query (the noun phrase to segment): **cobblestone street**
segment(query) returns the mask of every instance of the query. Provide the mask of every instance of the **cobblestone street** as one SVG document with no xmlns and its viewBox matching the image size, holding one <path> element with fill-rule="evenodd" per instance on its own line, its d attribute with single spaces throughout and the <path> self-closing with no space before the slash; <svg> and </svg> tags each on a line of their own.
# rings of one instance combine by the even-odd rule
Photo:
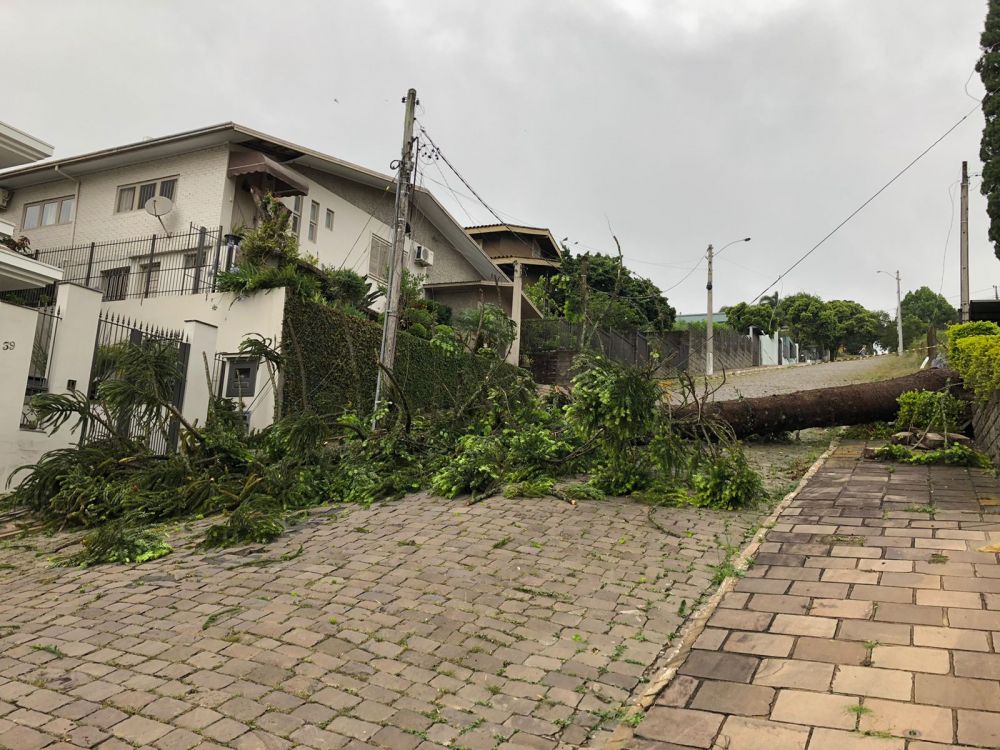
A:
<svg viewBox="0 0 1000 750">
<path fill-rule="evenodd" d="M 677 747 L 736 750 L 942 750 L 951 746 L 994 748 L 1000 745 L 1000 520 L 1000 484 L 989 472 L 953 467 L 890 466 L 859 460 L 862 443 L 841 445 L 784 511 L 765 537 L 753 565 L 722 600 L 674 676 L 634 731 L 622 725 L 613 746 L 641 750 L 673 750 Z"/>
<path fill-rule="evenodd" d="M 72 569 L 53 567 L 49 558 L 72 538 L 31 536 L 0 545 L 0 747 L 16 750 L 137 747 L 170 750 L 325 748 L 550 748 L 600 744 L 622 717 L 621 707 L 644 686 L 652 665 L 712 583 L 715 565 L 753 528 L 758 516 L 671 509 L 652 509 L 631 501 L 582 502 L 577 508 L 556 500 L 491 500 L 475 506 L 418 496 L 369 508 L 337 508 L 315 514 L 273 545 L 224 554 L 197 551 L 191 531 L 177 530 L 170 539 L 177 550 L 166 558 L 142 565 Z"/>
</svg>

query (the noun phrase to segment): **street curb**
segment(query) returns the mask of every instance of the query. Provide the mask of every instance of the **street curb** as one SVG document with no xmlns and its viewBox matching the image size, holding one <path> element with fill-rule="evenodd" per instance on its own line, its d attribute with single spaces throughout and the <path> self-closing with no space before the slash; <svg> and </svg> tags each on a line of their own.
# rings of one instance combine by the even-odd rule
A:
<svg viewBox="0 0 1000 750">
<path fill-rule="evenodd" d="M 707 601 L 696 610 L 682 628 L 678 643 L 656 661 L 664 665 L 658 677 L 647 684 L 646 689 L 634 704 L 626 709 L 631 715 L 637 709 L 645 713 L 660 693 L 671 681 L 725 595 L 731 591 L 738 579 L 732 575 L 722 583 Z M 794 489 L 781 500 L 733 562 L 735 568 L 745 570 L 748 562 L 757 552 L 769 529 L 823 465 L 841 443 L 840 432 L 833 437 L 829 446 L 806 471 Z M 624 744 L 635 736 L 634 728 L 623 722 L 618 725 L 604 746 L 605 750 L 624 750 Z"/>
</svg>

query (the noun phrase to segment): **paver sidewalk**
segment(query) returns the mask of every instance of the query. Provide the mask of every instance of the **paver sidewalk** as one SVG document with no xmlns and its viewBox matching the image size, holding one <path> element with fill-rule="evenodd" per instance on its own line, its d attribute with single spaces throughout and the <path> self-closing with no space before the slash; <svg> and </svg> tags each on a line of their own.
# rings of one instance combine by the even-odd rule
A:
<svg viewBox="0 0 1000 750">
<path fill-rule="evenodd" d="M 763 541 L 754 565 L 724 598 L 679 669 L 623 747 L 639 750 L 691 748 L 742 750 L 941 750 L 950 745 L 988 748 L 1000 746 L 1000 514 L 1000 484 L 987 472 L 954 467 L 918 467 L 880 464 L 860 459 L 863 443 L 848 443 L 838 448 L 784 511 Z"/>
</svg>

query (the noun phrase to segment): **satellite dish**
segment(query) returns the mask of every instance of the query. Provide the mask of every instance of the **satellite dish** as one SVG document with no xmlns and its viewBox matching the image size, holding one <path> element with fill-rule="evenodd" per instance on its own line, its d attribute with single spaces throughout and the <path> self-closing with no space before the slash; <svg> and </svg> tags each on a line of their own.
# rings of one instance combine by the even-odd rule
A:
<svg viewBox="0 0 1000 750">
<path fill-rule="evenodd" d="M 173 206 L 172 202 L 169 198 L 162 196 L 155 196 L 148 199 L 144 206 L 145 211 L 151 215 L 156 217 L 160 217 L 166 215 L 171 211 Z"/>
</svg>

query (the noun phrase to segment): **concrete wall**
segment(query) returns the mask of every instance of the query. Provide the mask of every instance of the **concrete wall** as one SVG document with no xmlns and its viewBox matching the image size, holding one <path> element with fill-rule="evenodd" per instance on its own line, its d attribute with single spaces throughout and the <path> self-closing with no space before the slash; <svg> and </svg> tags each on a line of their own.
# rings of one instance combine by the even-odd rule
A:
<svg viewBox="0 0 1000 750">
<path fill-rule="evenodd" d="M 187 392 L 198 403 L 207 404 L 204 361 L 207 356 L 210 371 L 214 369 L 214 354 L 237 354 L 239 345 L 249 334 L 258 333 L 275 341 L 280 342 L 286 290 L 279 288 L 259 292 L 250 297 L 237 300 L 232 294 L 222 293 L 203 295 L 166 296 L 144 299 L 132 299 L 104 303 L 103 309 L 107 312 L 155 325 L 186 330 L 192 337 L 185 400 L 185 414 L 204 423 L 205 413 L 189 412 Z M 265 368 L 262 364 L 257 375 L 257 385 L 254 397 L 243 399 L 245 408 L 251 411 L 250 427 L 254 429 L 262 428 L 272 423 L 274 412 L 274 399 Z M 214 337 L 202 328 L 195 339 L 193 335 L 199 328 L 195 323 L 216 328 Z"/>
<path fill-rule="evenodd" d="M 16 341 L 16 348 L 4 350 L 0 342 L 0 494 L 4 491 L 9 474 L 19 466 L 36 462 L 47 451 L 74 445 L 79 437 L 66 425 L 52 435 L 36 430 L 20 429 L 20 420 L 24 402 L 29 363 L 37 317 L 37 311 L 0 303 L 0 341 Z M 100 292 L 68 284 L 59 287 L 56 306 L 61 315 L 54 332 L 48 378 L 49 392 L 62 393 L 75 389 L 85 390 L 88 384 L 95 342 L 100 298 Z"/>
<path fill-rule="evenodd" d="M 0 219 L 13 223 L 17 228 L 15 234 L 28 236 L 33 248 L 40 249 L 156 234 L 162 234 L 163 230 L 158 220 L 141 209 L 125 213 L 115 213 L 118 186 L 173 176 L 178 178 L 173 209 L 162 221 L 170 233 L 187 231 L 190 223 L 211 228 L 224 223 L 223 204 L 229 154 L 228 146 L 222 145 L 177 156 L 81 176 L 74 223 L 21 230 L 25 204 L 56 197 L 71 196 L 77 193 L 77 184 L 69 179 L 17 189 L 7 210 L 0 213 Z"/>
<path fill-rule="evenodd" d="M 973 425 L 977 446 L 988 454 L 996 467 L 1000 468 L 1000 392 L 994 394 L 986 404 L 976 404 L 973 409 Z"/>
<path fill-rule="evenodd" d="M 760 358 L 759 362 L 761 366 L 773 366 L 779 364 L 780 341 L 776 334 L 768 336 L 761 334 L 758 339 L 760 350 Z"/>
</svg>

